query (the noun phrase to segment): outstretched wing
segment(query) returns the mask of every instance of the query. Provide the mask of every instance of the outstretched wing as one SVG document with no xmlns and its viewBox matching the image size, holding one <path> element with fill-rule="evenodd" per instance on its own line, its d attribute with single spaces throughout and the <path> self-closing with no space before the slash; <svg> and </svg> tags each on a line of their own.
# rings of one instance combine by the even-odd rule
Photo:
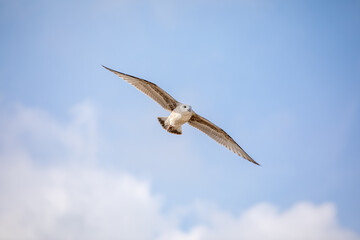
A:
<svg viewBox="0 0 360 240">
<path fill-rule="evenodd" d="M 189 124 L 190 125 L 198 129 L 206 134 L 213 139 L 238 155 L 251 162 L 255 164 L 260 165 L 250 157 L 232 138 L 223 130 L 208 120 L 194 113 L 194 114 L 188 122 Z"/>
<path fill-rule="evenodd" d="M 178 103 L 177 101 L 166 92 L 155 84 L 146 80 L 129 75 L 116 71 L 107 67 L 103 66 L 103 67 L 119 76 L 142 92 L 147 95 L 161 105 L 162 107 L 171 112 L 172 111 L 177 107 Z"/>
</svg>

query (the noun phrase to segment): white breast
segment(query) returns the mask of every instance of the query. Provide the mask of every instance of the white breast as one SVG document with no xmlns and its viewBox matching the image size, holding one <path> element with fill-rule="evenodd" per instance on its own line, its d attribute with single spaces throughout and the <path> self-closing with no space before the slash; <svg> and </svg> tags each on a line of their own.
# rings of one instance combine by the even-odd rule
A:
<svg viewBox="0 0 360 240">
<path fill-rule="evenodd" d="M 191 117 L 192 114 L 190 112 L 186 113 L 180 113 L 172 111 L 168 119 L 170 124 L 171 125 L 175 127 L 181 126 L 182 125 L 187 122 L 188 122 Z"/>
</svg>

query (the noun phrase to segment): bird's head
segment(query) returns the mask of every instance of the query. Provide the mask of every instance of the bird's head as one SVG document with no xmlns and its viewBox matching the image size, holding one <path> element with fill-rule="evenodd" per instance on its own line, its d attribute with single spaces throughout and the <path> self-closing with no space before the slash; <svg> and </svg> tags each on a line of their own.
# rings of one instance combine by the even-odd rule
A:
<svg viewBox="0 0 360 240">
<path fill-rule="evenodd" d="M 193 112 L 191 106 L 186 104 L 181 104 L 179 107 L 179 111 L 182 112 L 188 112 L 192 113 Z"/>
</svg>

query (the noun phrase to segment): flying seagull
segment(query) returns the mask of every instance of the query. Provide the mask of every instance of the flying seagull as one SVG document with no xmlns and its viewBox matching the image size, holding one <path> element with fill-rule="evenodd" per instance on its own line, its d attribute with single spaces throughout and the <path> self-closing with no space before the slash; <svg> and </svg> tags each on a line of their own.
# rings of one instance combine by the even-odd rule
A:
<svg viewBox="0 0 360 240">
<path fill-rule="evenodd" d="M 158 120 L 164 129 L 171 133 L 180 135 L 182 132 L 182 125 L 188 122 L 190 126 L 195 127 L 206 134 L 220 144 L 221 144 L 238 155 L 251 162 L 258 165 L 260 165 L 250 157 L 227 133 L 223 130 L 208 120 L 195 113 L 192 109 L 190 105 L 184 104 L 177 101 L 166 92 L 155 84 L 146 80 L 116 71 L 105 66 L 103 67 L 117 75 L 136 88 L 157 102 L 165 109 L 172 113 L 170 113 L 169 117 L 158 117 Z"/>
</svg>

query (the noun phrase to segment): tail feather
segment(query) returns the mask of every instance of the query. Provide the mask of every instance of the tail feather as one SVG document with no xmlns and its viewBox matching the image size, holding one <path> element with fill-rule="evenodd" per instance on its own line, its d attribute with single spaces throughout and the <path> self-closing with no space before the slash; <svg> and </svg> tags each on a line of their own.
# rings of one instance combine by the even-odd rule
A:
<svg viewBox="0 0 360 240">
<path fill-rule="evenodd" d="M 167 118 L 168 117 L 158 117 L 158 120 L 163 128 L 169 132 L 174 134 L 181 135 L 182 133 L 182 128 L 181 126 L 177 128 L 170 126 L 170 124 L 166 122 Z"/>
<path fill-rule="evenodd" d="M 164 129 L 167 129 L 168 125 L 165 123 L 167 119 L 167 117 L 158 117 L 158 120 L 161 125 Z"/>
</svg>

